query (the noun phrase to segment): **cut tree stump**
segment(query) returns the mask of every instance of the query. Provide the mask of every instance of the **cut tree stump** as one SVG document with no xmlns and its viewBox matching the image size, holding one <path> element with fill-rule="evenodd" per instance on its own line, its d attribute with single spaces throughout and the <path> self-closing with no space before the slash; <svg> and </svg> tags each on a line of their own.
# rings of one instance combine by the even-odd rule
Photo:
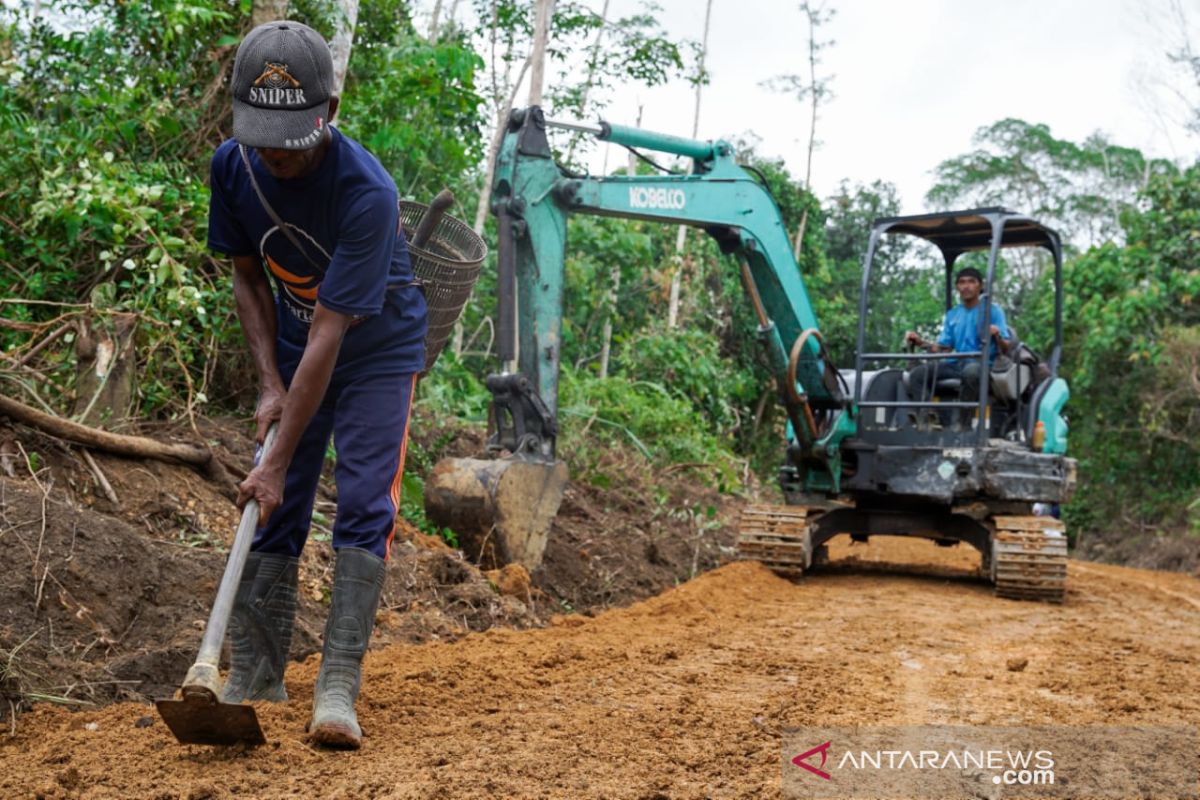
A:
<svg viewBox="0 0 1200 800">
<path fill-rule="evenodd" d="M 137 315 L 130 313 L 109 314 L 103 320 L 85 319 L 80 321 L 80 333 L 76 340 L 76 352 L 78 359 L 75 385 L 76 399 L 72 414 L 77 417 L 82 414 L 81 422 L 90 426 L 103 425 L 112 431 L 128 427 L 136 383 L 136 360 L 134 356 L 134 334 L 136 330 Z"/>
</svg>

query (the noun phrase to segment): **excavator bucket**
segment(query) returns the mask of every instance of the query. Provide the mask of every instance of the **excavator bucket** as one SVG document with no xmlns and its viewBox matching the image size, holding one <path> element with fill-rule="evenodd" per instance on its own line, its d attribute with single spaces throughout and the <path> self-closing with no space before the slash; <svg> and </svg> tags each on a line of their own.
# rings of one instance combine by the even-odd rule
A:
<svg viewBox="0 0 1200 800">
<path fill-rule="evenodd" d="M 460 545 L 469 555 L 482 563 L 497 566 L 512 563 L 520 564 L 531 572 L 541 563 L 551 525 L 561 503 L 568 479 L 568 470 L 564 462 L 534 460 L 511 457 L 491 460 L 460 458 L 443 459 L 434 466 L 425 486 L 425 506 L 427 517 L 436 524 L 456 531 Z"/>
</svg>

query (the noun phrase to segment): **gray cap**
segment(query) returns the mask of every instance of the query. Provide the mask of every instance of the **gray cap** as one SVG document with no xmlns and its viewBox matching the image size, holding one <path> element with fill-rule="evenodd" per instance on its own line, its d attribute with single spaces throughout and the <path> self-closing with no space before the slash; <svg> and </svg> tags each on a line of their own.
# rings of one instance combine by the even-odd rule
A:
<svg viewBox="0 0 1200 800">
<path fill-rule="evenodd" d="M 233 96 L 233 136 L 242 144 L 253 147 L 299 150 L 309 149 L 320 143 L 328 122 L 330 97 L 333 90 L 333 70 L 332 57 L 327 43 L 317 32 L 305 25 L 291 21 L 275 21 L 258 26 L 245 37 L 237 51 L 231 84 Z"/>
</svg>

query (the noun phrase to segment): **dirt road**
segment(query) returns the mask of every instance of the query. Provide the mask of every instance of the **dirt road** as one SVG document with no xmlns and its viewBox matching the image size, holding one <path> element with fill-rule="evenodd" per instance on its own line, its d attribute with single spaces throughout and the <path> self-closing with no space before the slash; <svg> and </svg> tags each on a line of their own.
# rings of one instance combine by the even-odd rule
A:
<svg viewBox="0 0 1200 800">
<path fill-rule="evenodd" d="M 456 643 L 393 647 L 370 653 L 360 715 L 369 739 L 359 753 L 319 753 L 302 742 L 317 659 L 295 666 L 287 675 L 292 702 L 260 712 L 271 744 L 250 753 L 179 747 L 146 705 L 124 704 L 78 714 L 45 705 L 19 719 L 15 737 L 0 739 L 1 797 L 158 798 L 307 797 L 338 798 L 513 797 L 678 798 L 779 796 L 781 728 L 807 724 L 958 723 L 1200 723 L 1200 581 L 1187 576 L 1071 562 L 1068 601 L 1060 607 L 999 600 L 971 574 L 979 559 L 967 549 L 940 550 L 926 541 L 876 539 L 868 546 L 833 543 L 831 567 L 794 585 L 751 563 L 733 563 L 645 602 L 590 618 L 565 616 L 544 630 L 476 633 Z"/>
</svg>

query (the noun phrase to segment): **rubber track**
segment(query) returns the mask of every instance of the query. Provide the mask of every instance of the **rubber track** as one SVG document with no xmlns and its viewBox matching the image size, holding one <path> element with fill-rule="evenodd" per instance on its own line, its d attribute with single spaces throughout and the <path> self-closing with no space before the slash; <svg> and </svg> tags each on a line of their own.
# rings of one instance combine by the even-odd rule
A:
<svg viewBox="0 0 1200 800">
<path fill-rule="evenodd" d="M 996 595 L 1005 598 L 1061 603 L 1064 599 L 1067 573 L 1067 541 L 1063 522 L 1050 517 L 996 517 L 993 550 L 993 572 Z"/>
<path fill-rule="evenodd" d="M 737 543 L 739 559 L 759 561 L 778 574 L 790 576 L 802 575 L 810 560 L 808 549 L 808 510 L 801 506 L 773 505 L 753 505 L 743 508 L 739 522 Z"/>
</svg>

